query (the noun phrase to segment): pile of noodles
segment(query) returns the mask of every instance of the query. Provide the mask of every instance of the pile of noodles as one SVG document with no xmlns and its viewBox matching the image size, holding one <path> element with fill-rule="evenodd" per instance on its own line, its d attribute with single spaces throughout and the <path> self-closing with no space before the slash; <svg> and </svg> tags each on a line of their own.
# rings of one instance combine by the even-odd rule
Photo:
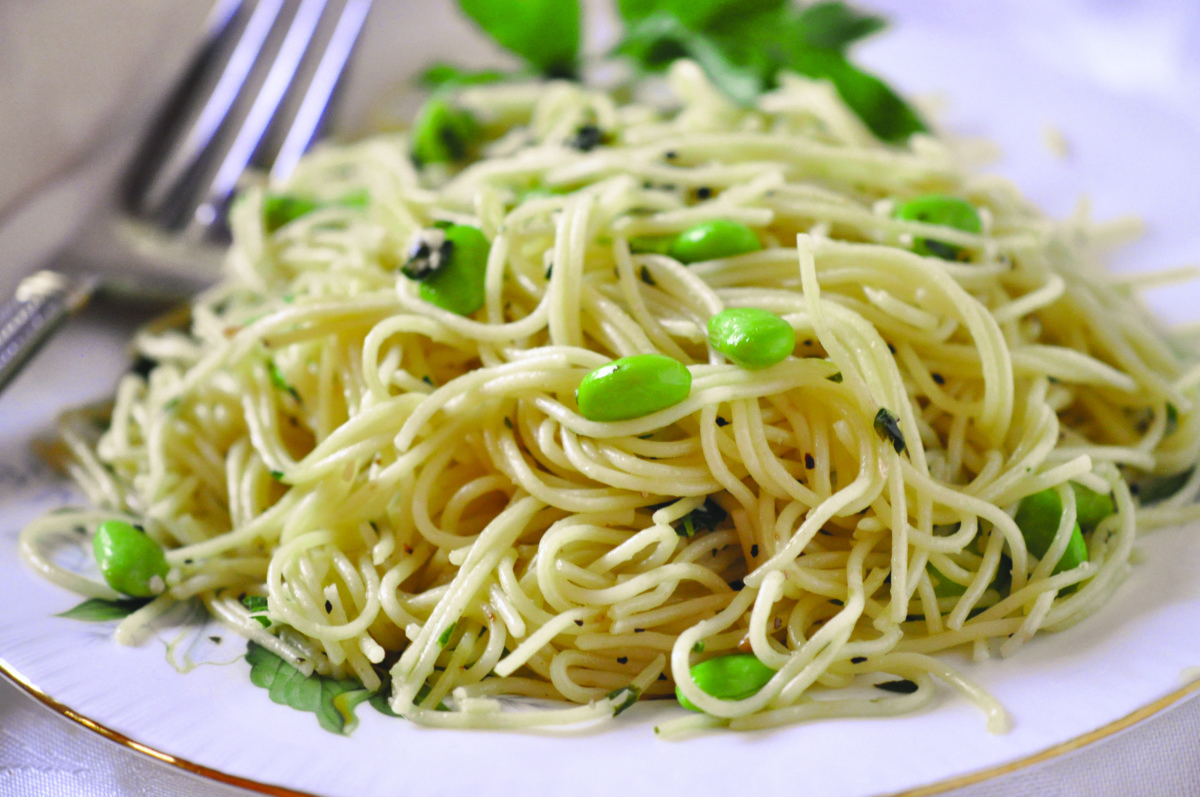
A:
<svg viewBox="0 0 1200 797">
<path fill-rule="evenodd" d="M 1197 479 L 1155 507 L 1141 507 L 1130 485 L 1149 474 L 1184 474 L 1200 456 L 1196 370 L 1097 258 L 1107 233 L 1083 220 L 1049 221 L 1003 180 L 968 172 L 949 144 L 921 134 L 902 147 L 879 143 L 825 85 L 790 76 L 752 110 L 731 105 L 686 61 L 670 71 L 671 103 L 631 104 L 571 83 L 505 84 L 464 90 L 454 100 L 479 120 L 486 139 L 473 163 L 415 168 L 403 133 L 314 151 L 285 185 L 249 189 L 235 207 L 226 279 L 193 302 L 190 329 L 141 333 L 135 345 L 158 366 L 120 381 L 110 426 L 94 449 L 75 438 L 76 474 L 96 509 L 51 516 L 26 531 L 25 550 L 50 577 L 89 595 L 112 591 L 59 570 L 37 554 L 36 536 L 54 528 L 119 516 L 140 524 L 169 551 L 168 589 L 120 625 L 125 640 L 176 602 L 198 597 L 224 623 L 301 669 L 389 689 L 392 709 L 419 723 L 467 728 L 559 724 L 612 715 L 635 700 L 682 692 L 701 710 L 664 727 L 765 727 L 817 717 L 900 714 L 929 702 L 935 678 L 965 692 L 1002 729 L 1004 710 L 934 654 L 956 648 L 978 659 L 1013 653 L 1037 632 L 1063 629 L 1098 610 L 1128 573 L 1137 533 L 1189 517 Z M 464 318 L 424 302 L 400 270 L 415 235 L 439 221 L 478 226 L 491 242 L 484 308 Z M 574 392 L 584 374 L 618 357 L 652 351 L 686 363 L 695 381 L 685 402 L 631 421 L 593 423 L 577 413 Z M 726 307 L 772 310 L 795 328 L 794 356 L 762 371 L 740 369 L 708 347 L 706 320 Z M 711 218 L 741 221 L 759 234 L 763 251 L 685 266 L 665 255 L 631 253 L 630 240 L 669 235 Z M 689 678 L 690 664 L 734 651 L 751 652 L 778 673 L 760 692 L 739 701 L 706 695 Z M 977 234 L 893 218 L 895 203 L 928 193 L 963 197 L 979 209 L 984 228 Z M 1075 522 L 1073 482 L 1112 496 L 1117 511 L 1089 535 L 1087 563 L 1053 574 Z M 1011 517 L 1022 497 L 1053 487 L 1065 507 L 1055 542 L 1039 562 Z M 329 202 L 271 233 L 261 212 L 265 189 Z M 913 254 L 912 241 L 930 236 L 961 251 L 957 262 Z M 881 407 L 896 415 L 906 444 L 903 454 L 872 423 Z M 497 698 L 511 695 L 560 700 L 540 711 L 513 711 Z M 685 522 L 706 500 L 727 514 L 713 529 Z M 585 152 L 570 144 L 582 126 L 598 127 L 604 143 Z M 265 595 L 271 627 L 260 626 L 241 599 Z M 898 679 L 910 682 L 902 694 L 871 688 Z M 957 587 L 936 595 L 933 571 Z M 338 200 L 365 191 L 365 208 Z"/>
</svg>

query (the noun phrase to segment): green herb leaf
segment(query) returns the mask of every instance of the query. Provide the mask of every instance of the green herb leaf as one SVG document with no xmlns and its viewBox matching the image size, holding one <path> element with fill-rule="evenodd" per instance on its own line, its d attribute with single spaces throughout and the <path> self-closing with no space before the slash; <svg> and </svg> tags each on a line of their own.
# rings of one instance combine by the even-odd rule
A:
<svg viewBox="0 0 1200 797">
<path fill-rule="evenodd" d="M 268 602 L 266 597 L 254 595 L 244 595 L 241 600 L 242 604 L 246 607 L 256 621 L 257 621 L 265 628 L 272 626 L 272 621 L 264 615 L 268 608 Z"/>
<path fill-rule="evenodd" d="M 906 450 L 906 442 L 900 427 L 898 417 L 885 408 L 880 408 L 874 420 L 874 428 L 878 435 L 884 440 L 891 443 L 896 453 L 901 454 Z"/>
<path fill-rule="evenodd" d="M 886 28 L 887 22 L 883 18 L 863 13 L 836 0 L 816 3 L 803 8 L 796 19 L 798 32 L 804 43 L 811 47 L 842 52 L 849 44 Z"/>
<path fill-rule="evenodd" d="M 605 696 L 612 700 L 616 701 L 613 712 L 614 717 L 619 715 L 638 702 L 641 692 L 635 687 L 631 686 L 627 686 L 616 689 Z"/>
<path fill-rule="evenodd" d="M 618 12 L 627 23 L 633 23 L 655 14 L 662 13 L 672 16 L 693 30 L 705 30 L 716 27 L 736 16 L 751 16 L 780 9 L 787 5 L 788 0 L 618 0 Z"/>
<path fill-rule="evenodd" d="M 779 71 L 792 70 L 811 78 L 829 80 L 847 104 L 875 135 L 888 142 L 903 142 L 910 134 L 927 129 L 918 115 L 882 80 L 852 65 L 843 54 L 850 44 L 885 27 L 883 18 L 863 14 L 836 0 L 797 9 L 776 0 L 624 0 L 618 6 L 627 26 L 626 35 L 613 52 L 627 57 L 646 71 L 661 71 L 679 57 L 695 59 L 719 89 L 741 104 L 751 105 L 762 92 L 776 87 Z"/>
<path fill-rule="evenodd" d="M 458 0 L 461 9 L 503 47 L 524 59 L 540 73 L 552 77 L 574 77 L 577 69 L 577 59 L 580 41 L 581 13 L 578 0 Z"/>
<path fill-rule="evenodd" d="M 271 701 L 300 710 L 315 713 L 322 728 L 334 733 L 348 735 L 357 723 L 354 711 L 358 704 L 371 698 L 373 693 L 363 688 L 359 682 L 352 679 L 332 679 L 315 674 L 306 676 L 282 659 L 251 641 L 247 648 L 246 660 L 250 665 L 251 683 L 268 690 Z"/>
<path fill-rule="evenodd" d="M 112 600 L 97 598 L 91 598 L 70 609 L 55 616 L 87 622 L 103 622 L 123 619 L 150 602 L 151 598 L 136 598 Z"/>
<path fill-rule="evenodd" d="M 829 50 L 812 49 L 795 53 L 789 66 L 799 73 L 814 79 L 825 79 L 832 83 L 842 99 L 875 135 L 887 142 L 903 142 L 912 134 L 927 130 L 925 124 L 912 108 L 882 80 L 855 67 L 842 54 Z"/>
<path fill-rule="evenodd" d="M 710 531 L 727 518 L 727 512 L 709 496 L 705 499 L 704 503 L 682 518 L 675 527 L 677 535 L 691 538 L 698 530 Z"/>
</svg>

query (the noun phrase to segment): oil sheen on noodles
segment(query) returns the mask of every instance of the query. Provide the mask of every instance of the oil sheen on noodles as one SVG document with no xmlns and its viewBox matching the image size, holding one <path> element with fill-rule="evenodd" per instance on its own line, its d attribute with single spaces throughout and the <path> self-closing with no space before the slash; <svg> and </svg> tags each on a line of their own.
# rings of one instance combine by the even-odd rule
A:
<svg viewBox="0 0 1200 797">
<path fill-rule="evenodd" d="M 1136 534 L 1193 517 L 1194 476 L 1170 500 L 1142 508 L 1130 487 L 1136 477 L 1183 473 L 1198 460 L 1197 373 L 1123 286 L 1097 264 L 1112 229 L 1046 220 L 1005 181 L 968 171 L 955 144 L 916 135 L 905 148 L 880 145 L 825 85 L 788 77 L 753 110 L 730 105 L 688 61 L 670 71 L 671 103 L 634 104 L 566 83 L 468 88 L 455 100 L 483 122 L 484 156 L 460 169 L 414 167 L 402 133 L 314 152 L 280 191 L 329 202 L 271 233 L 263 225 L 264 188 L 251 188 L 237 204 L 226 280 L 193 303 L 190 328 L 141 333 L 136 347 L 158 367 L 120 381 L 110 427 L 94 448 L 73 437 L 74 473 L 98 509 L 50 516 L 25 532 L 24 551 L 46 575 L 89 595 L 112 591 L 59 570 L 39 553 L 39 534 L 116 515 L 140 524 L 169 551 L 168 590 L 119 626 L 125 641 L 174 602 L 199 597 L 221 621 L 300 668 L 390 689 L 392 709 L 414 721 L 435 726 L 504 728 L 573 723 L 611 715 L 632 700 L 682 694 L 703 713 L 674 712 L 659 730 L 766 727 L 824 717 L 896 715 L 925 705 L 940 681 L 976 702 L 995 731 L 1006 725 L 1004 708 L 934 654 L 956 648 L 978 659 L 1012 654 L 1037 632 L 1061 630 L 1098 610 L 1127 575 Z M 399 270 L 416 234 L 440 221 L 477 226 L 490 242 L 484 306 L 468 318 L 434 307 Z M 637 419 L 595 423 L 579 415 L 574 394 L 585 374 L 617 357 L 660 352 L 686 364 L 694 381 L 685 401 Z M 796 330 L 793 356 L 762 371 L 738 368 L 707 345 L 706 320 L 727 307 L 759 307 L 780 315 Z M 629 242 L 668 236 L 713 218 L 738 221 L 755 230 L 763 250 L 686 266 L 665 254 L 633 253 Z M 709 696 L 688 675 L 693 663 L 742 650 L 777 672 L 761 690 L 737 700 Z M 979 233 L 896 218 L 896 203 L 928 193 L 958 196 L 980 209 Z M 1076 521 L 1074 482 L 1112 498 L 1116 511 L 1089 533 L 1086 563 L 1054 573 Z M 1013 518 L 1022 497 L 1055 489 L 1064 509 L 1052 544 L 1038 562 Z M 687 537 L 684 520 L 708 499 L 727 512 L 723 521 Z M 929 235 L 964 254 L 955 261 L 913 253 L 913 243 Z M 604 131 L 604 144 L 584 152 L 565 144 L 586 124 Z M 268 598 L 270 629 L 253 620 L 239 599 L 248 593 Z M 558 700 L 538 711 L 512 710 L 498 698 L 511 695 Z M 880 408 L 895 414 L 906 451 L 875 427 Z M 870 687 L 900 678 L 916 688 L 902 695 Z M 338 201 L 365 191 L 365 208 Z"/>
</svg>

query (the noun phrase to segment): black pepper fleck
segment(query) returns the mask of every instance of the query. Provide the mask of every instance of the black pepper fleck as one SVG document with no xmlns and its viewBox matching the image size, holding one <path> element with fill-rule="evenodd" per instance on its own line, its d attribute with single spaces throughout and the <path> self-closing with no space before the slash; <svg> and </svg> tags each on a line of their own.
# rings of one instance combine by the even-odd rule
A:
<svg viewBox="0 0 1200 797">
<path fill-rule="evenodd" d="M 916 683 L 910 680 L 903 679 L 875 684 L 875 687 L 882 690 L 902 694 L 912 694 L 919 690 Z"/>
<path fill-rule="evenodd" d="M 698 199 L 705 200 L 711 197 L 713 193 L 712 188 L 705 186 L 697 187 L 696 194 Z"/>
</svg>

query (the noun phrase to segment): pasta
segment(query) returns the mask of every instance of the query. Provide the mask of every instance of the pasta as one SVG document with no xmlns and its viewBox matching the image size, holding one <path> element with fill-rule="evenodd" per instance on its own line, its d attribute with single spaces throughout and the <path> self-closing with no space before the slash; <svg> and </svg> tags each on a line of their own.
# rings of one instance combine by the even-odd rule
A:
<svg viewBox="0 0 1200 797">
<path fill-rule="evenodd" d="M 934 653 L 961 648 L 977 659 L 1014 653 L 1038 632 L 1062 629 L 1096 612 L 1128 573 L 1136 534 L 1196 516 L 1196 365 L 1097 263 L 1110 229 L 1045 219 L 1003 180 L 968 172 L 952 143 L 918 134 L 904 148 L 879 144 L 826 85 L 788 76 L 752 110 L 731 105 L 689 61 L 670 71 L 671 104 L 626 103 L 574 84 L 504 84 L 462 90 L 456 101 L 484 124 L 484 155 L 460 169 L 412 165 L 403 133 L 314 151 L 284 186 L 251 186 L 235 206 L 226 280 L 193 302 L 190 328 L 145 331 L 136 348 L 158 364 L 148 376 L 123 377 L 108 429 L 93 449 L 76 438 L 74 474 L 98 510 L 53 515 L 26 530 L 24 552 L 47 576 L 92 595 L 108 589 L 59 571 L 38 553 L 37 537 L 54 527 L 118 516 L 138 523 L 167 550 L 166 590 L 120 625 L 122 639 L 178 601 L 198 598 L 222 621 L 306 673 L 357 678 L 368 690 L 389 689 L 392 710 L 429 726 L 502 728 L 573 723 L 618 713 L 635 700 L 679 693 L 702 711 L 663 724 L 664 731 L 717 726 L 760 728 L 824 717 L 894 715 L 927 704 L 938 680 L 963 692 L 1002 730 L 1004 709 Z M 488 240 L 481 309 L 462 316 L 426 301 L 400 269 L 415 237 L 439 224 L 476 226 Z M 692 384 L 684 400 L 639 416 L 603 422 L 581 416 L 574 394 L 586 374 L 616 359 L 654 352 L 686 364 Z M 709 344 L 707 320 L 729 307 L 759 307 L 783 318 L 796 334 L 791 357 L 760 370 L 736 366 Z M 759 250 L 685 265 L 652 245 L 713 219 L 744 223 L 764 245 Z M 741 650 L 775 671 L 763 688 L 737 698 L 710 695 L 689 675 L 693 663 Z M 923 195 L 954 195 L 979 209 L 978 232 L 901 217 L 898 204 Z M 1030 550 L 1018 509 L 1026 497 L 1050 491 L 1062 506 L 1041 556 Z M 1086 532 L 1086 561 L 1060 568 L 1083 514 L 1079 489 L 1108 498 L 1113 510 Z M 313 199 L 313 209 L 272 231 L 263 221 L 268 191 Z M 1175 476 L 1171 498 L 1152 505 L 1133 490 L 1158 477 Z M 539 711 L 512 711 L 508 696 L 565 701 Z M 245 595 L 266 597 L 268 629 L 244 605 Z M 604 133 L 599 146 L 568 146 L 584 126 Z M 953 259 L 914 252 L 922 241 L 938 243 Z"/>
</svg>

